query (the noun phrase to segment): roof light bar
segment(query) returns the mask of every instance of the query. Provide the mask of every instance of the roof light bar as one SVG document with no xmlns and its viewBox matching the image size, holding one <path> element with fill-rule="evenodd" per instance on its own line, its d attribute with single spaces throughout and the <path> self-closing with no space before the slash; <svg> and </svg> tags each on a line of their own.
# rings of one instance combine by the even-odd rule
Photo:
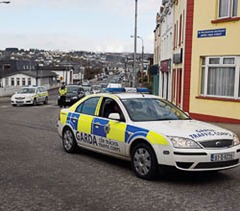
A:
<svg viewBox="0 0 240 211">
<path fill-rule="evenodd" d="M 130 93 L 150 93 L 148 88 L 143 87 L 139 88 L 130 87 L 126 87 L 124 88 L 107 88 L 106 87 L 105 92 L 114 93 L 123 93 L 121 92 Z"/>
</svg>

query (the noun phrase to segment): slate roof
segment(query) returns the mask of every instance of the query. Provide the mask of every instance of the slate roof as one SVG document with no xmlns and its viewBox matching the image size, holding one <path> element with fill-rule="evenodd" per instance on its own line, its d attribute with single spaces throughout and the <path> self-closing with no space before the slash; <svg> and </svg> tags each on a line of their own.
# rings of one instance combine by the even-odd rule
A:
<svg viewBox="0 0 240 211">
<path fill-rule="evenodd" d="M 17 74 L 21 74 L 26 75 L 30 77 L 37 78 L 35 77 L 42 78 L 55 77 L 59 76 L 56 73 L 48 70 L 41 70 L 35 71 L 37 70 L 32 71 L 28 70 L 30 71 L 19 71 L 12 73 L 10 73 L 2 75 L 2 78 L 7 77 L 9 77 Z"/>
</svg>

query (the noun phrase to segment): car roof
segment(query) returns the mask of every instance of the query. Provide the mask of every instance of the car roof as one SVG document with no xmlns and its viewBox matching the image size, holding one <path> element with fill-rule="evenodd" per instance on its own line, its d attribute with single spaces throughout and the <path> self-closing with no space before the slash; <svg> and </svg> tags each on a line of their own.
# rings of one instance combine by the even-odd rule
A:
<svg viewBox="0 0 240 211">
<path fill-rule="evenodd" d="M 125 99 L 138 98 L 159 98 L 159 96 L 154 95 L 150 94 L 140 93 L 126 93 L 122 92 L 124 93 L 100 93 L 95 95 L 98 95 L 106 97 L 113 97 L 115 96 L 121 99 Z"/>
</svg>

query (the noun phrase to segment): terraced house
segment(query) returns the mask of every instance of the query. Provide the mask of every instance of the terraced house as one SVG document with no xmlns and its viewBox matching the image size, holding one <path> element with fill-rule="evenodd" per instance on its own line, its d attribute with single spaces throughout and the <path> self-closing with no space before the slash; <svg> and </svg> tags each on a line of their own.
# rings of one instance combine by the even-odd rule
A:
<svg viewBox="0 0 240 211">
<path fill-rule="evenodd" d="M 170 100 L 175 104 L 191 114 L 193 118 L 209 121 L 219 122 L 240 123 L 240 49 L 239 45 L 240 19 L 240 5 L 239 0 L 178 0 L 164 0 L 164 5 L 159 14 L 160 18 L 164 13 L 165 8 L 171 6 L 173 14 L 173 36 L 172 43 L 173 43 L 170 74 L 171 82 L 171 96 Z M 161 93 L 162 82 L 160 78 L 159 83 L 159 92 Z M 158 27 L 161 27 L 162 22 L 158 22 Z M 164 39 L 160 47 L 164 45 Z M 162 39 L 161 35 L 158 39 Z M 157 63 L 161 64 L 161 60 Z"/>
</svg>

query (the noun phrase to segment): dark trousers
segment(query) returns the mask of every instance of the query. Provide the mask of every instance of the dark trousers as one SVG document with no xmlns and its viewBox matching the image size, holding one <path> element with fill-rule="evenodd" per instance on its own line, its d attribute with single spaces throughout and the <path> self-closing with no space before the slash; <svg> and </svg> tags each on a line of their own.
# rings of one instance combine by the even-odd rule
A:
<svg viewBox="0 0 240 211">
<path fill-rule="evenodd" d="M 60 105 L 61 109 L 62 107 L 66 108 L 66 96 L 60 96 Z"/>
</svg>

